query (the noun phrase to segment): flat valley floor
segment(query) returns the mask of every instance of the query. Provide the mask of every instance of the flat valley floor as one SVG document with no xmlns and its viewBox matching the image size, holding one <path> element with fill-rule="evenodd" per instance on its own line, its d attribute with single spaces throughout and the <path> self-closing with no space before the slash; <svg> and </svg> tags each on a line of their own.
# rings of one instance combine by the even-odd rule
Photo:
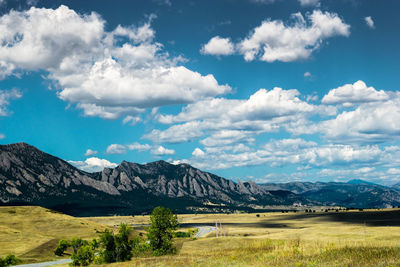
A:
<svg viewBox="0 0 400 267">
<path fill-rule="evenodd" d="M 400 266 L 400 209 L 387 209 L 381 210 L 347 211 L 336 211 L 308 213 L 302 212 L 288 213 L 204 214 L 187 214 L 178 216 L 182 230 L 202 226 L 220 226 L 220 236 L 216 237 L 215 231 L 201 238 L 181 238 L 174 240 L 179 251 L 176 255 L 157 257 L 150 256 L 134 258 L 129 262 L 112 264 L 111 266 Z M 123 216 L 76 218 L 38 207 L 0 207 L 0 257 L 12 253 L 21 258 L 25 263 L 49 261 L 62 258 L 54 256 L 53 251 L 59 239 L 65 238 L 81 237 L 90 240 L 97 236 L 106 228 L 117 229 L 120 223 L 131 224 L 136 234 L 144 233 L 144 228 L 148 224 L 149 216 Z"/>
</svg>

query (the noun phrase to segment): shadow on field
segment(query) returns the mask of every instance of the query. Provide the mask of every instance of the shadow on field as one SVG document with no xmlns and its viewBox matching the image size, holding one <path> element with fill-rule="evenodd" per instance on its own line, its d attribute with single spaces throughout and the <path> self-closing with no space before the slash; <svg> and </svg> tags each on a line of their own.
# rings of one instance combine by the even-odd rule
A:
<svg viewBox="0 0 400 267">
<path fill-rule="evenodd" d="M 386 210 L 382 211 L 361 211 L 357 212 L 351 211 L 329 212 L 327 213 L 309 213 L 297 214 L 290 216 L 285 217 L 285 220 L 302 220 L 312 218 L 318 221 L 325 222 L 329 221 L 346 223 L 353 224 L 365 224 L 369 226 L 400 226 L 400 210 Z"/>
<path fill-rule="evenodd" d="M 43 258 L 45 255 L 50 261 L 54 256 L 53 251 L 56 246 L 57 246 L 58 240 L 59 239 L 52 239 L 48 241 L 27 252 L 20 256 L 20 258 L 24 260 L 25 263 L 30 263 L 39 261 L 36 259 L 40 258 Z"/>
<path fill-rule="evenodd" d="M 265 222 L 249 223 L 222 223 L 224 227 L 225 226 L 237 227 L 246 228 L 246 227 L 253 228 L 278 228 L 297 229 L 301 229 L 305 227 L 297 227 L 292 225 L 279 223 L 274 223 L 270 221 L 263 221 Z M 186 228 L 190 228 L 198 226 L 213 226 L 213 223 L 180 223 L 180 227 Z"/>
</svg>

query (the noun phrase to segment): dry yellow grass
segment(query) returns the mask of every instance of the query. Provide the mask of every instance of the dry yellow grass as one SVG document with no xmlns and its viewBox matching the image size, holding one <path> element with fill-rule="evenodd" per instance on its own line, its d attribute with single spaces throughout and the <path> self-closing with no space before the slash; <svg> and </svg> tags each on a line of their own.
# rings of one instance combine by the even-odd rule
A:
<svg viewBox="0 0 400 267">
<path fill-rule="evenodd" d="M 110 266 L 270 266 L 400 266 L 400 226 L 370 226 L 364 223 L 342 222 L 335 220 L 324 220 L 325 213 L 308 214 L 300 213 L 260 213 L 258 217 L 256 214 L 197 214 L 179 215 L 178 218 L 183 225 L 214 225 L 217 219 L 226 230 L 228 237 L 215 238 L 215 233 L 211 233 L 208 237 L 185 241 L 177 255 L 160 257 L 135 258 L 130 262 L 114 264 Z M 145 224 L 148 220 L 148 216 L 136 216 L 134 217 L 121 217 L 122 221 L 138 225 Z M 96 222 L 101 222 L 109 225 L 118 223 L 118 217 L 107 218 L 90 218 Z M 380 210 L 372 216 L 380 217 Z M 354 216 L 366 214 L 355 212 Z"/>
<path fill-rule="evenodd" d="M 39 207 L 25 206 L 19 207 L 0 207 L 0 257 L 11 253 L 21 258 L 26 262 L 33 262 L 51 260 L 55 259 L 53 251 L 59 239 L 64 238 L 81 237 L 85 239 L 89 239 L 98 236 L 96 231 L 104 231 L 105 226 L 100 224 L 83 219 L 52 212 L 53 211 Z"/>
<path fill-rule="evenodd" d="M 177 215 L 183 227 L 192 227 L 196 225 L 215 225 L 216 220 L 221 222 L 227 233 L 227 237 L 216 238 L 214 231 L 206 237 L 195 239 L 179 239 L 179 253 L 170 256 L 133 258 L 130 262 L 114 264 L 110 266 L 300 266 L 400 266 L 400 226 L 372 226 L 359 221 L 340 221 L 328 216 L 324 213 L 307 214 L 303 213 L 261 213 L 257 214 L 193 214 Z M 52 213 L 44 209 L 36 207 L 9 207 L 0 209 L 0 257 L 10 252 L 20 256 L 25 254 L 25 260 L 46 260 L 51 257 L 54 246 L 51 242 L 60 238 L 70 238 L 76 236 L 87 238 L 98 236 L 94 229 L 102 230 L 106 227 L 117 227 L 121 222 L 131 224 L 137 229 L 142 229 L 144 224 L 148 224 L 149 216 L 136 216 L 76 218 L 60 214 Z M 378 212 L 371 214 L 379 220 L 382 213 Z M 350 215 L 355 217 L 365 214 L 356 212 Z M 384 217 L 380 224 L 385 225 Z"/>
</svg>

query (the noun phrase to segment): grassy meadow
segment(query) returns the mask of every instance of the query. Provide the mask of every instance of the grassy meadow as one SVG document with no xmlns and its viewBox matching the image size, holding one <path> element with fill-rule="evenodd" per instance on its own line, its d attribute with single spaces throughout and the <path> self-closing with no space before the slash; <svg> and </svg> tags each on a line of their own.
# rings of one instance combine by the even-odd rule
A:
<svg viewBox="0 0 400 267">
<path fill-rule="evenodd" d="M 176 255 L 157 257 L 147 256 L 133 259 L 129 262 L 112 264 L 109 266 L 400 266 L 400 210 L 393 209 L 377 211 L 338 211 L 307 213 L 301 212 L 291 213 L 227 214 L 190 214 L 178 216 L 182 229 L 197 226 L 214 226 L 218 219 L 227 236 L 216 238 L 215 231 L 202 238 L 184 238 L 175 240 L 179 251 Z M 55 245 L 58 239 L 78 236 L 88 239 L 97 236 L 96 232 L 106 228 L 116 229 L 121 222 L 131 224 L 136 231 L 143 231 L 144 225 L 148 223 L 149 216 L 124 216 L 77 218 L 55 213 L 36 207 L 1 207 L 0 212 L 0 257 L 12 252 L 26 261 L 39 261 L 55 259 L 50 248 L 49 242 Z"/>
<path fill-rule="evenodd" d="M 57 244 L 59 239 L 64 238 L 82 237 L 89 240 L 98 236 L 98 232 L 105 230 L 105 226 L 94 222 L 88 221 L 82 218 L 77 218 L 52 211 L 44 208 L 31 206 L 27 207 L 22 206 L 20 207 L 0 207 L 0 258 L 10 253 L 16 255 L 25 262 L 38 262 L 54 260 L 56 258 L 53 251 Z"/>
</svg>

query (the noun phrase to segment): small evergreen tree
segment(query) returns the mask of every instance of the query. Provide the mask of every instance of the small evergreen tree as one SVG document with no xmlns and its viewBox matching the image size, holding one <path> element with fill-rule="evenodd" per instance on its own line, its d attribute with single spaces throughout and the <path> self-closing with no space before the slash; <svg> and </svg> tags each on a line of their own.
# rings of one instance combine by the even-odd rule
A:
<svg viewBox="0 0 400 267">
<path fill-rule="evenodd" d="M 177 216 L 173 214 L 171 210 L 167 208 L 161 207 L 156 207 L 153 211 L 150 217 L 150 225 L 147 231 L 147 236 L 150 242 L 150 246 L 152 249 L 154 255 L 162 255 L 170 253 L 175 252 L 175 249 L 173 245 L 172 240 L 174 234 L 174 230 L 178 229 L 178 223 Z"/>
</svg>

